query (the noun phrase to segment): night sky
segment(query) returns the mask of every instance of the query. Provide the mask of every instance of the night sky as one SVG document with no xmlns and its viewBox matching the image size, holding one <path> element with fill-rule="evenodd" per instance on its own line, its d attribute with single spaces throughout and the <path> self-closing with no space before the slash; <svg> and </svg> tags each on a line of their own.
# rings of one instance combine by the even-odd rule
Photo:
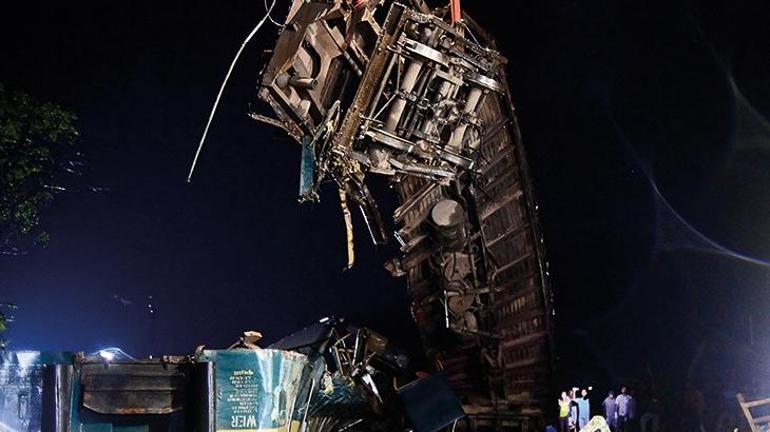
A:
<svg viewBox="0 0 770 432">
<path fill-rule="evenodd" d="M 325 315 L 342 316 L 382 332 L 412 351 L 420 349 L 409 313 L 405 281 L 391 278 L 381 266 L 394 250 L 373 248 L 359 218 L 357 229 L 358 263 L 345 273 L 345 228 L 334 189 L 327 189 L 320 204 L 297 204 L 300 147 L 278 130 L 247 118 L 250 107 L 268 116 L 273 113 L 256 101 L 257 75 L 278 29 L 266 26 L 246 49 L 225 93 L 191 185 L 184 179 L 221 80 L 239 44 L 265 12 L 261 1 L 176 1 L 156 2 L 27 2 L 19 9 L 0 13 L 0 82 L 76 112 L 87 169 L 47 211 L 42 223 L 52 236 L 49 246 L 19 257 L 0 257 L 0 299 L 19 305 L 10 335 L 13 348 L 90 351 L 116 345 L 133 355 L 191 352 L 196 346 L 227 347 L 243 330 L 258 329 L 270 342 Z M 720 2 L 594 0 L 574 1 L 515 0 L 504 4 L 466 0 L 463 5 L 494 37 L 509 60 L 509 78 L 540 207 L 556 303 L 561 376 L 574 383 L 617 382 L 642 373 L 715 376 L 715 371 L 766 372 L 767 365 L 746 359 L 768 356 L 770 330 L 770 191 L 770 6 L 763 0 Z M 380 180 L 374 187 L 385 213 L 394 206 L 394 196 Z M 153 296 L 154 318 L 147 311 L 148 296 Z M 702 361 L 692 362 L 700 347 Z"/>
</svg>

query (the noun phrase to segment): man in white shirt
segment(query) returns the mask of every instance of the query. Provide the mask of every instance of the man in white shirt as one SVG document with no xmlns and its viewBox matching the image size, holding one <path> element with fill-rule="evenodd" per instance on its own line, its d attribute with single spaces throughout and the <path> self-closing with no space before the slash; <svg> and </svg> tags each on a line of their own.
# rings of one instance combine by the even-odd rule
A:
<svg viewBox="0 0 770 432">
<path fill-rule="evenodd" d="M 621 389 L 620 393 L 615 399 L 617 410 L 617 428 L 619 432 L 627 432 L 627 425 L 629 417 L 629 406 L 630 398 L 627 393 L 627 389 L 624 385 Z"/>
</svg>

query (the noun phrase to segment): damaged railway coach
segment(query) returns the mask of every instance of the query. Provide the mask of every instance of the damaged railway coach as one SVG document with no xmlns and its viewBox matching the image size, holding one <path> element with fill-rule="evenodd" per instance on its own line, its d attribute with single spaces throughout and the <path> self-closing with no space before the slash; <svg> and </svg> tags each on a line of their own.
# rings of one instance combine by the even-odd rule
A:
<svg viewBox="0 0 770 432">
<path fill-rule="evenodd" d="M 460 397 L 467 417 L 462 427 L 472 430 L 534 430 L 542 422 L 552 369 L 551 300 L 542 238 L 522 144 L 506 81 L 506 59 L 495 49 L 494 40 L 453 1 L 450 6 L 431 9 L 419 0 L 406 4 L 374 0 L 293 1 L 269 61 L 260 77 L 259 97 L 270 104 L 278 119 L 252 113 L 253 118 L 282 127 L 302 145 L 300 200 L 318 200 L 321 182 L 336 182 L 348 229 L 348 266 L 354 263 L 349 205 L 360 206 L 374 243 L 385 243 L 391 230 L 400 245 L 401 255 L 386 263 L 386 268 L 395 276 L 407 279 L 413 312 L 427 356 L 437 370 L 442 370 Z M 399 206 L 392 216 L 394 229 L 388 229 L 366 184 L 366 175 L 386 175 L 398 192 Z"/>
<path fill-rule="evenodd" d="M 460 402 L 442 373 L 415 375 L 408 356 L 376 331 L 349 324 L 343 319 L 326 317 L 264 348 L 257 345 L 262 333 L 249 330 L 227 349 L 208 349 L 201 345 L 190 355 L 135 359 L 118 348 L 107 348 L 91 354 L 58 352 L 0 351 L 0 431 L 7 432 L 404 432 L 439 432 L 455 426 L 464 415 Z"/>
</svg>

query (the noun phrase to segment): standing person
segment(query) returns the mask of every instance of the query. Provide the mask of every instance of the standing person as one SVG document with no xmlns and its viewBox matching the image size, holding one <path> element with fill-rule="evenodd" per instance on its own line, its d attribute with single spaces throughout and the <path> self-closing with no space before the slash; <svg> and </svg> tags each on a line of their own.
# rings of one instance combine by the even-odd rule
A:
<svg viewBox="0 0 770 432">
<path fill-rule="evenodd" d="M 617 406 L 614 391 L 610 390 L 607 397 L 603 402 L 602 405 L 604 409 L 605 417 L 608 425 L 613 432 L 617 429 Z"/>
<path fill-rule="evenodd" d="M 633 390 L 629 390 L 628 393 L 627 416 L 627 425 L 626 430 L 630 432 L 638 432 L 637 423 L 637 401 L 634 395 Z"/>
<path fill-rule="evenodd" d="M 576 400 L 576 389 L 572 388 L 569 392 L 569 402 L 570 400 L 569 408 L 569 412 L 568 421 L 570 431 L 575 431 L 577 427 L 578 407 Z"/>
<path fill-rule="evenodd" d="M 640 419 L 641 432 L 659 432 L 660 428 L 660 417 L 661 411 L 660 402 L 657 395 L 654 392 L 649 399 L 646 410 Z M 725 428 L 720 428 L 717 430 L 727 430 L 726 426 Z"/>
<path fill-rule="evenodd" d="M 581 397 L 576 401 L 578 406 L 578 431 L 584 428 L 588 422 L 590 418 L 590 403 L 588 399 L 588 390 L 584 388 L 581 391 Z"/>
<path fill-rule="evenodd" d="M 568 420 L 570 408 L 570 402 L 568 397 L 567 392 L 562 392 L 559 401 L 558 399 L 559 413 L 559 432 L 569 432 L 568 424 Z"/>
<path fill-rule="evenodd" d="M 617 407 L 617 430 L 620 432 L 628 432 L 627 424 L 628 420 L 628 407 L 629 397 L 627 393 L 627 389 L 624 385 L 621 389 L 620 393 L 615 399 Z"/>
</svg>

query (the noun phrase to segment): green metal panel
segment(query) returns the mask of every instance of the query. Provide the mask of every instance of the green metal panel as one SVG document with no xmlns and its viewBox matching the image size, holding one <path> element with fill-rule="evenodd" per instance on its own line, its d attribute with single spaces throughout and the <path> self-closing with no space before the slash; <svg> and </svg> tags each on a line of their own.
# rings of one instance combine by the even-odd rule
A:
<svg viewBox="0 0 770 432">
<path fill-rule="evenodd" d="M 150 430 L 149 426 L 147 425 L 139 425 L 135 426 L 117 426 L 113 428 L 114 432 L 149 432 Z"/>
<path fill-rule="evenodd" d="M 108 423 L 88 423 L 84 424 L 80 424 L 73 430 L 80 432 L 113 432 L 113 428 L 112 424 Z"/>
<path fill-rule="evenodd" d="M 303 375 L 308 364 L 307 357 L 299 353 L 288 351 L 264 349 L 250 350 L 245 349 L 224 351 L 205 351 L 200 361 L 213 361 L 215 365 L 216 407 L 216 430 L 220 432 L 227 431 L 249 431 L 272 430 L 288 427 L 302 389 Z"/>
</svg>

